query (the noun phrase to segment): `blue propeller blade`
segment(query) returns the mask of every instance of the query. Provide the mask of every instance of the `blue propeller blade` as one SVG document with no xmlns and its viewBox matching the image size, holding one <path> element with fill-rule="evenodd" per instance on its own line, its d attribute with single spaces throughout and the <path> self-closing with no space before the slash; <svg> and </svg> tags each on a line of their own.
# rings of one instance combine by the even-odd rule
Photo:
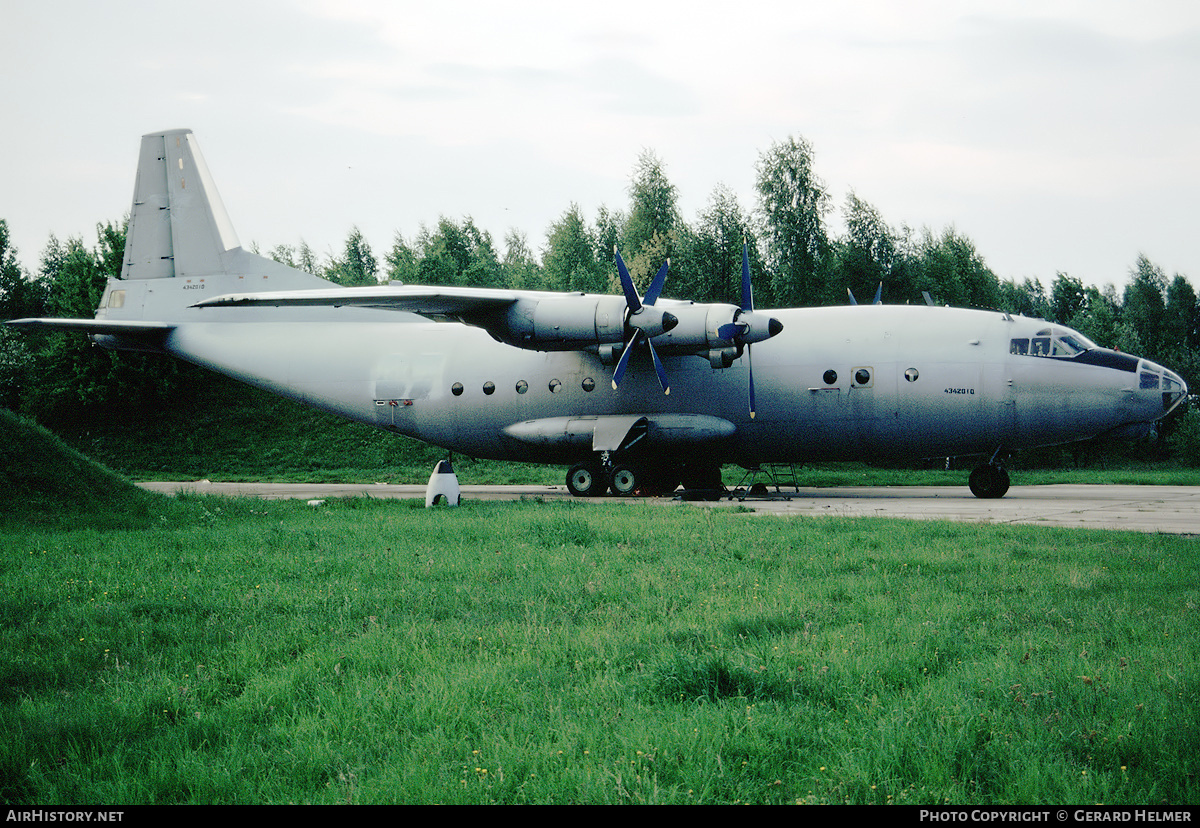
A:
<svg viewBox="0 0 1200 828">
<path fill-rule="evenodd" d="M 751 419 L 756 418 L 756 406 L 751 355 L 752 351 L 752 347 L 749 345 L 746 346 L 747 355 L 749 411 Z"/>
<path fill-rule="evenodd" d="M 743 242 L 742 275 L 742 310 L 753 312 L 753 302 L 748 255 L 748 244 L 744 237 Z M 746 344 L 746 351 L 748 374 L 748 397 L 750 418 L 754 419 L 756 415 L 756 405 L 752 366 L 752 345 Z"/>
<path fill-rule="evenodd" d="M 666 395 L 670 395 L 670 388 L 665 370 L 650 339 L 648 337 L 646 341 L 649 348 L 657 375 L 661 386 Z"/>
<path fill-rule="evenodd" d="M 743 243 L 741 301 L 741 306 L 743 310 L 753 311 L 753 302 L 748 255 L 748 246 L 744 237 Z"/>
<path fill-rule="evenodd" d="M 662 266 L 653 279 L 644 297 L 639 299 L 629 271 L 618 250 L 614 245 L 614 256 L 630 316 L 631 318 L 642 310 L 644 306 L 653 307 L 665 284 L 669 268 L 669 259 Z M 641 337 L 645 335 L 645 342 L 649 348 L 656 373 L 665 394 L 670 394 L 670 389 L 665 370 L 648 334 L 638 327 L 634 327 L 634 332 L 620 358 L 613 374 L 612 385 L 616 391 L 626 371 L 633 351 Z M 663 314 L 664 329 L 669 331 L 677 323 L 677 319 L 669 314 Z"/>
<path fill-rule="evenodd" d="M 882 282 L 880 282 L 877 288 L 872 304 L 878 305 L 882 303 L 881 299 L 882 291 Z M 847 290 L 849 301 L 851 305 L 856 305 L 858 304 L 852 291 L 848 286 Z"/>
<path fill-rule="evenodd" d="M 636 313 L 641 310 L 642 304 L 638 296 L 630 275 L 628 270 L 620 254 L 618 249 L 614 247 L 614 253 L 622 288 L 626 298 L 627 304 L 631 314 Z"/>
<path fill-rule="evenodd" d="M 717 331 L 718 337 L 724 340 L 733 340 L 738 336 L 745 333 L 749 326 L 744 323 L 738 323 L 734 322 L 719 326 Z"/>
<path fill-rule="evenodd" d="M 624 350 L 614 371 L 612 379 L 612 388 L 616 390 L 627 369 L 630 357 L 642 333 L 639 329 L 635 329 L 634 333 Z"/>
<path fill-rule="evenodd" d="M 660 268 L 642 300 L 645 305 L 654 305 L 665 283 L 669 267 L 670 261 L 668 258 Z"/>
</svg>

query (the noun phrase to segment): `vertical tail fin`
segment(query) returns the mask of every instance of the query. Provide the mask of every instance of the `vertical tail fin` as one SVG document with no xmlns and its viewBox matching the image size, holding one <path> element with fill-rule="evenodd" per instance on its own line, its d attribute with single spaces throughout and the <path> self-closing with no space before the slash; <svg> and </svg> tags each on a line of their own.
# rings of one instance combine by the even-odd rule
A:
<svg viewBox="0 0 1200 828">
<path fill-rule="evenodd" d="M 97 336 L 96 340 L 107 347 L 157 350 L 164 335 L 185 321 L 222 321 L 222 314 L 193 308 L 198 299 L 223 293 L 324 288 L 332 285 L 328 281 L 242 249 L 191 130 L 183 129 L 152 133 L 142 137 L 133 202 L 128 226 L 121 277 L 109 279 L 93 319 L 16 319 L 18 326 L 81 330 Z M 253 317 L 241 313 L 239 321 L 253 321 Z"/>
<path fill-rule="evenodd" d="M 188 308 L 203 296 L 231 292 L 321 288 L 330 286 L 330 282 L 245 250 L 240 245 L 192 131 L 181 129 L 151 133 L 142 137 L 133 201 L 120 280 L 111 278 L 96 316 L 111 320 L 179 321 L 196 314 Z M 209 313 L 203 317 L 210 322 L 219 316 Z"/>
<path fill-rule="evenodd" d="M 132 280 L 213 275 L 225 271 L 222 255 L 240 246 L 191 130 L 183 129 L 143 135 L 122 275 L 122 280 Z"/>
</svg>

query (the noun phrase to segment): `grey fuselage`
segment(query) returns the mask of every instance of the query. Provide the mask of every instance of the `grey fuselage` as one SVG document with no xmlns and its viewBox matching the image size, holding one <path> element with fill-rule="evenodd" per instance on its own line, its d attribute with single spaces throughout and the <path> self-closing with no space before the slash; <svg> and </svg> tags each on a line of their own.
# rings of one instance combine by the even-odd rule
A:
<svg viewBox="0 0 1200 828">
<path fill-rule="evenodd" d="M 704 356 L 666 356 L 672 392 L 665 396 L 646 360 L 637 362 L 618 390 L 611 387 L 613 368 L 592 351 L 539 352 L 501 344 L 482 329 L 456 323 L 431 322 L 408 313 L 350 308 L 188 308 L 161 344 L 168 353 L 310 405 L 474 457 L 566 464 L 592 454 L 591 427 L 597 417 L 691 415 L 732 425 L 663 443 L 661 451 L 701 453 L 706 461 L 744 464 L 841 459 L 864 460 L 988 454 L 1085 439 L 1108 433 L 1134 435 L 1162 417 L 1186 390 L 1177 375 L 1142 359 L 1097 348 L 1068 359 L 1013 353 L 1012 341 L 1045 332 L 1073 333 L 1044 321 L 993 312 L 922 306 L 865 305 L 767 311 L 783 323 L 782 333 L 753 347 L 752 359 L 758 402 L 756 417 L 748 415 L 746 356 L 726 368 L 713 368 Z M 174 279 L 135 283 L 114 281 L 109 289 L 155 290 L 157 303 L 179 306 L 161 293 L 222 290 L 218 284 L 188 285 Z"/>
</svg>

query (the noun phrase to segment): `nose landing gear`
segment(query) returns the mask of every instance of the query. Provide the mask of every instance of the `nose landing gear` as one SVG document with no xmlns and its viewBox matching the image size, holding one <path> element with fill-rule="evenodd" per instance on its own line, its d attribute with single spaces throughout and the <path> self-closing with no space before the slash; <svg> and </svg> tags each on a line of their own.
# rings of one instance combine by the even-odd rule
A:
<svg viewBox="0 0 1200 828">
<path fill-rule="evenodd" d="M 969 488 L 976 497 L 984 499 L 994 499 L 1003 497 L 1007 492 L 1010 486 L 1010 480 L 1008 472 L 998 464 L 986 464 L 974 469 L 969 478 Z"/>
</svg>

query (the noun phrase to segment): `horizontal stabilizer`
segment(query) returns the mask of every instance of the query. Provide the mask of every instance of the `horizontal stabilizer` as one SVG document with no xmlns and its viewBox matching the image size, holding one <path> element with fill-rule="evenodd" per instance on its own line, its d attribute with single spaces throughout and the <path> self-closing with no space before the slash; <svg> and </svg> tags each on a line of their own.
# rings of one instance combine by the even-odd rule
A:
<svg viewBox="0 0 1200 828">
<path fill-rule="evenodd" d="M 121 321 L 102 319 L 41 318 L 23 318 L 5 321 L 5 325 L 27 329 L 72 330 L 91 334 L 112 335 L 130 335 L 160 333 L 165 333 L 175 328 L 175 324 L 134 320 Z"/>
</svg>

